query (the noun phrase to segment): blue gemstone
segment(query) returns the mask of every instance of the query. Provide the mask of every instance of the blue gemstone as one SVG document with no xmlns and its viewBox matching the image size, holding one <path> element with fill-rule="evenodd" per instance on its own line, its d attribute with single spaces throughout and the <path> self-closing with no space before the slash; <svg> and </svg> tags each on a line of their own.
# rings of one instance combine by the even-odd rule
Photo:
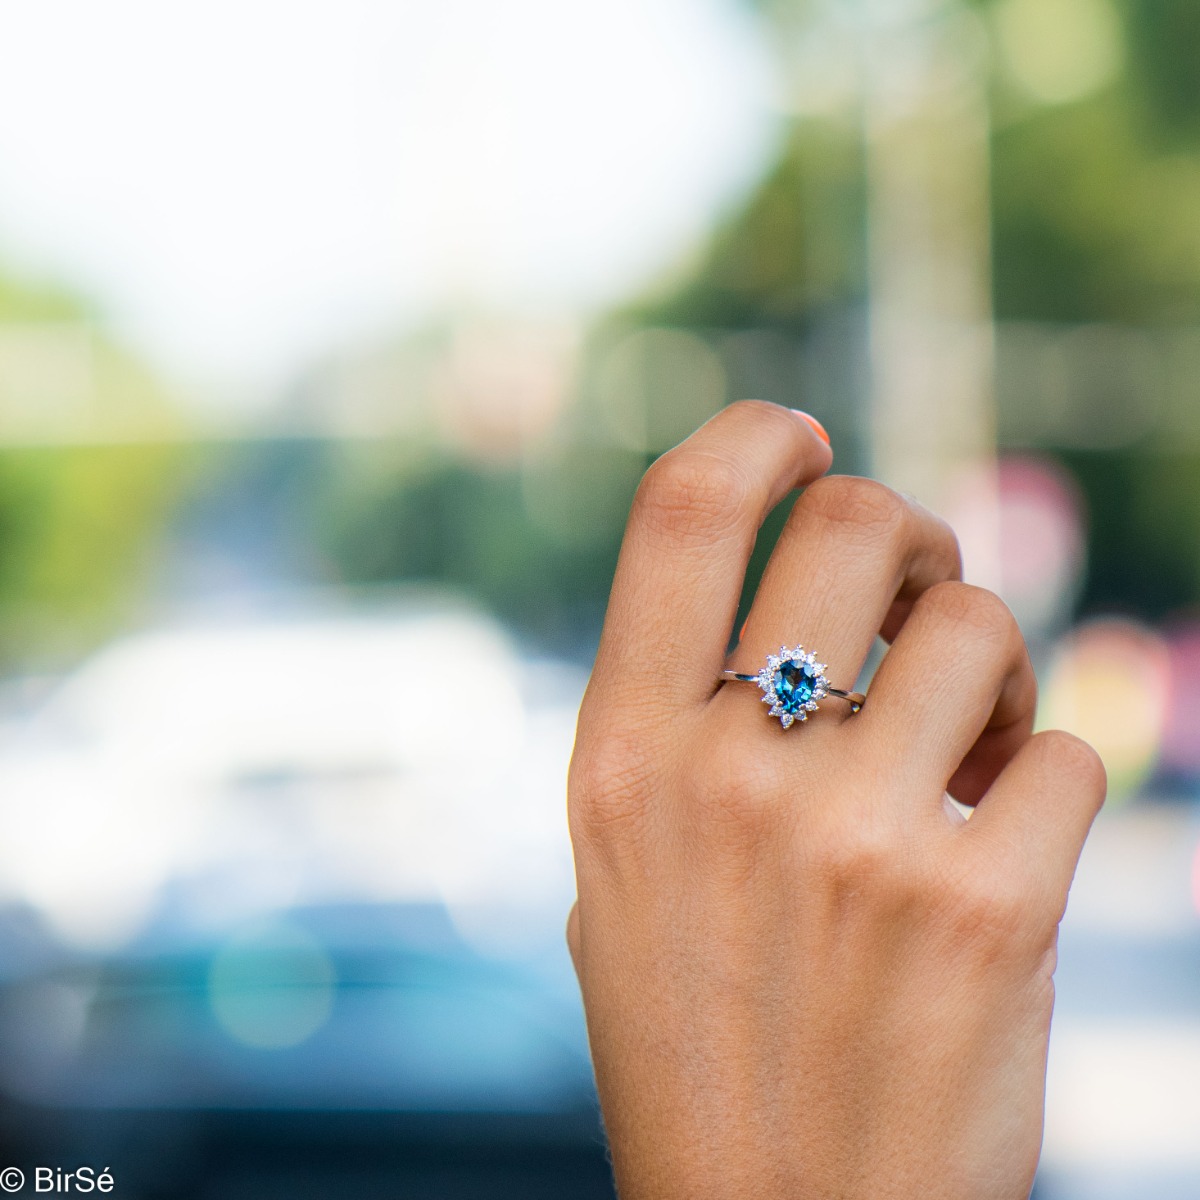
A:
<svg viewBox="0 0 1200 1200">
<path fill-rule="evenodd" d="M 793 660 L 785 660 L 779 664 L 772 677 L 772 681 L 778 705 L 785 713 L 798 714 L 812 697 L 816 682 L 816 674 L 811 666 L 801 661 Z"/>
</svg>

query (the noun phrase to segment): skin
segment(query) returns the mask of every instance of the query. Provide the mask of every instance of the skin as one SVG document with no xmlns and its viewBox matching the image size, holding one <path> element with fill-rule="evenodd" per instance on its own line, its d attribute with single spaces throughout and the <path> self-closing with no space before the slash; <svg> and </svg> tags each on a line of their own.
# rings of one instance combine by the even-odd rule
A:
<svg viewBox="0 0 1200 1200">
<path fill-rule="evenodd" d="M 1104 768 L 1090 746 L 1062 732 L 1031 733 L 1037 689 L 1023 640 L 1009 610 L 993 594 L 961 583 L 958 545 L 948 526 L 910 500 L 870 480 L 827 476 L 832 452 L 798 413 L 758 401 L 728 407 L 649 470 L 632 508 L 594 673 L 582 707 L 568 786 L 578 890 L 567 933 L 581 988 L 618 1189 L 624 1200 L 935 1198 L 1018 1200 L 1029 1195 L 1040 1149 L 1057 931 L 1082 843 L 1105 794 Z M 757 687 L 716 681 L 725 667 L 754 672 L 784 642 L 818 649 L 833 684 L 850 688 L 878 633 L 891 643 L 861 714 L 828 697 L 806 723 L 786 731 L 765 713 Z M 726 656 L 747 562 L 763 517 L 797 487 L 803 487 L 756 597 L 738 649 Z M 966 822 L 946 804 L 945 793 L 978 808 Z"/>
</svg>

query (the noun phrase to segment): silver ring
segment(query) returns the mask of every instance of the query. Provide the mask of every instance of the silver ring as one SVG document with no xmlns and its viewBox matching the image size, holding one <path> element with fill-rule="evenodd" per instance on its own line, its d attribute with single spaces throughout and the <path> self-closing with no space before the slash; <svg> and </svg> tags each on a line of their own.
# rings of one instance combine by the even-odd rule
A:
<svg viewBox="0 0 1200 1200">
<path fill-rule="evenodd" d="M 790 648 L 783 646 L 777 655 L 769 656 L 765 666 L 755 674 L 745 674 L 729 670 L 722 672 L 721 679 L 753 683 L 763 692 L 762 701 L 770 705 L 769 715 L 778 718 L 785 729 L 797 721 L 805 721 L 819 706 L 819 701 L 828 695 L 848 701 L 852 714 L 860 711 L 867 699 L 863 694 L 841 690 L 832 686 L 825 674 L 826 665 L 816 661 L 816 652 L 806 652 L 802 646 Z"/>
</svg>

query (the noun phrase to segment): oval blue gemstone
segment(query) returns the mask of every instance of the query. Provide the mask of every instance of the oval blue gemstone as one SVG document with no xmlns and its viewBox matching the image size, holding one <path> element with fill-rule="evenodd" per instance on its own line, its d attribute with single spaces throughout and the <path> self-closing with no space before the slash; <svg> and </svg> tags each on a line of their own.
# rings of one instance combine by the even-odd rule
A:
<svg viewBox="0 0 1200 1200">
<path fill-rule="evenodd" d="M 812 667 L 805 663 L 794 660 L 785 660 L 775 670 L 772 681 L 778 704 L 785 713 L 795 714 L 801 711 L 806 703 L 812 698 L 816 677 Z"/>
</svg>

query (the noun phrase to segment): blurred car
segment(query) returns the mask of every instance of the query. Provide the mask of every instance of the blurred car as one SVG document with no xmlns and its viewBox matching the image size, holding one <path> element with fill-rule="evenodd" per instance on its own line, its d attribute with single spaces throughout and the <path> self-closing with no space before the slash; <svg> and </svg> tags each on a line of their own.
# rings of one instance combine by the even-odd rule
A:
<svg viewBox="0 0 1200 1200">
<path fill-rule="evenodd" d="M 99 653 L 33 710 L 10 720 L 0 735 L 0 1109 L 9 1162 L 110 1168 L 123 1194 L 148 1196 L 397 1195 L 462 1197 L 612 1195 L 579 1005 L 560 935 L 571 883 L 560 792 L 582 678 L 567 666 L 523 661 L 487 619 L 439 607 L 331 613 L 160 629 L 128 638 Z"/>
</svg>

